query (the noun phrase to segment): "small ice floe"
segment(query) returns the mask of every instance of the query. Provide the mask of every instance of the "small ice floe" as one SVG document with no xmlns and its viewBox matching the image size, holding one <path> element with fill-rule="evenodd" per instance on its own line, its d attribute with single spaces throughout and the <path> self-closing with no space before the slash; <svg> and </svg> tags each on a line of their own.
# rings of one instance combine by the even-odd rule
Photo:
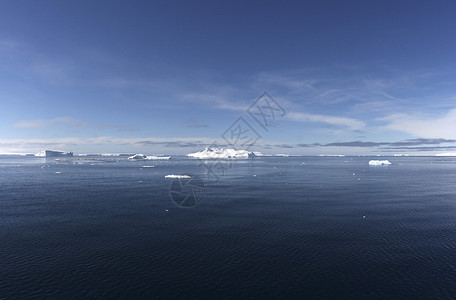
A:
<svg viewBox="0 0 456 300">
<path fill-rule="evenodd" d="M 170 175 L 166 175 L 165 178 L 178 178 L 185 179 L 189 179 L 192 177 L 188 175 L 178 175 L 172 174 Z"/>
<path fill-rule="evenodd" d="M 369 163 L 369 165 L 373 166 L 386 165 L 392 165 L 390 164 L 392 163 L 387 160 L 370 160 Z"/>
</svg>

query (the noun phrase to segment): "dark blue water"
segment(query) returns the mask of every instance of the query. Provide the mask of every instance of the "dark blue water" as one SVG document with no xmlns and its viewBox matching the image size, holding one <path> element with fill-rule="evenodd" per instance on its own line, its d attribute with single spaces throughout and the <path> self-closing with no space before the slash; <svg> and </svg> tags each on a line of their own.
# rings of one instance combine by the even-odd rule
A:
<svg viewBox="0 0 456 300">
<path fill-rule="evenodd" d="M 0 299 L 64 298 L 223 299 L 456 299 L 456 158 L 390 157 L 391 166 L 368 167 L 369 157 L 311 157 L 265 158 L 234 162 L 229 170 L 216 183 L 199 161 L 183 158 L 149 162 L 113 161 L 47 160 L 30 157 L 0 157 Z M 195 208 L 180 208 L 171 201 L 169 190 L 173 180 L 164 177 L 170 174 L 200 174 L 206 184 L 204 197 Z"/>
</svg>

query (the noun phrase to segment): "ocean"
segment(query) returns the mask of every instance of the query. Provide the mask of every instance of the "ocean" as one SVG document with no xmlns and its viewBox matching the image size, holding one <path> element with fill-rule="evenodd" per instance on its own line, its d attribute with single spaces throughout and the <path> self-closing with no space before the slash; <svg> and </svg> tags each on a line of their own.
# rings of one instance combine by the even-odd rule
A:
<svg viewBox="0 0 456 300">
<path fill-rule="evenodd" d="M 0 156 L 0 299 L 276 299 L 456 299 L 456 157 L 265 157 L 231 161 L 225 171 L 217 177 L 210 173 L 205 161 L 176 156 L 169 160 L 133 161 L 111 158 L 104 160 L 62 159 L 58 160 L 16 156 Z M 388 159 L 392 166 L 368 166 L 370 159 Z M 181 178 L 164 178 L 168 175 L 189 175 Z"/>
</svg>

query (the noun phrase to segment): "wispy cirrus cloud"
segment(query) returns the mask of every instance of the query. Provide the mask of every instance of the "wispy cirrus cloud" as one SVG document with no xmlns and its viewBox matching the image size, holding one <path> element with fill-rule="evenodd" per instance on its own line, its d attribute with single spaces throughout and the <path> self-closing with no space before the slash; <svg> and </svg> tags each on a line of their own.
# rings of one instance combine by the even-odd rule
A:
<svg viewBox="0 0 456 300">
<path fill-rule="evenodd" d="M 403 113 L 393 114 L 383 118 L 378 119 L 387 122 L 387 124 L 384 128 L 392 130 L 405 132 L 418 137 L 438 139 L 438 138 L 447 139 L 456 139 L 456 109 L 452 109 L 444 113 L 439 115 L 407 114 Z"/>
<path fill-rule="evenodd" d="M 199 119 L 195 118 L 189 118 L 183 121 L 184 125 L 184 126 L 190 128 L 207 128 L 208 126 L 200 121 Z"/>
<path fill-rule="evenodd" d="M 126 131 L 140 131 L 140 128 L 133 126 L 115 124 L 105 123 L 92 123 L 72 117 L 67 116 L 65 117 L 59 117 L 51 119 L 26 120 L 22 120 L 14 124 L 13 123 L 13 127 L 27 129 L 57 128 L 61 127 L 74 128 L 104 129 L 112 129 L 119 132 Z"/>
<path fill-rule="evenodd" d="M 238 101 L 230 100 L 233 96 L 220 95 L 216 94 L 198 93 L 187 93 L 189 94 L 184 94 L 180 96 L 183 100 L 198 104 L 203 105 L 214 108 L 223 110 L 238 111 L 245 111 L 248 109 L 249 105 L 242 103 Z"/>
<path fill-rule="evenodd" d="M 22 46 L 23 44 L 15 40 L 7 39 L 1 39 L 0 42 L 0 49 L 11 50 L 15 50 Z"/>
<path fill-rule="evenodd" d="M 141 150 L 154 151 L 150 153 L 157 151 L 168 152 L 180 152 L 180 149 L 187 149 L 191 148 L 198 150 L 213 143 L 214 139 L 202 137 L 196 138 L 157 138 L 153 137 L 133 138 L 118 138 L 107 136 L 101 136 L 103 137 L 83 138 L 76 137 L 68 138 L 34 139 L 0 139 L 0 153 L 32 153 L 40 151 L 44 149 L 54 149 L 73 150 L 77 152 L 86 151 L 105 151 L 108 149 L 119 149 L 116 151 L 128 151 L 129 154 L 132 151 Z M 108 152 L 117 152 L 112 150 Z"/>
<path fill-rule="evenodd" d="M 366 149 L 371 149 L 371 150 L 388 152 L 395 151 L 420 152 L 426 151 L 430 152 L 435 151 L 447 151 L 456 149 L 456 139 L 432 139 L 418 138 L 416 139 L 409 139 L 401 141 L 389 142 L 359 141 L 338 142 L 326 143 L 314 143 L 306 144 L 302 143 L 298 144 L 272 144 L 264 145 L 270 148 L 280 148 L 284 149 L 301 148 L 309 148 L 328 149 L 335 148 L 344 149 L 342 148 L 351 149 L 359 148 Z"/>
<path fill-rule="evenodd" d="M 294 121 L 305 122 L 325 123 L 327 124 L 346 127 L 352 130 L 361 130 L 365 128 L 366 124 L 365 122 L 351 118 L 333 116 L 325 115 L 312 114 L 297 112 L 291 112 L 287 114 L 287 118 Z"/>
<path fill-rule="evenodd" d="M 17 128 L 42 128 L 51 127 L 66 126 L 74 128 L 80 128 L 85 127 L 89 124 L 87 122 L 71 117 L 59 117 L 52 119 L 26 120 L 22 120 L 12 125 Z"/>
</svg>

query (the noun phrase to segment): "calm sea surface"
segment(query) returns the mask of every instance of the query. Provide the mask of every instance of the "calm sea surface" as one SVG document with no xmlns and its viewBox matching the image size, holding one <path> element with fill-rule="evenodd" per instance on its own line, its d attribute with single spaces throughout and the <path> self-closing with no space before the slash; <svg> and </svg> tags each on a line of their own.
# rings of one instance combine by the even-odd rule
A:
<svg viewBox="0 0 456 300">
<path fill-rule="evenodd" d="M 52 298 L 57 299 L 139 298 L 150 299 L 456 299 L 456 158 L 422 157 L 390 157 L 390 166 L 368 166 L 369 157 L 266 157 L 253 160 L 236 160 L 216 182 L 199 160 L 177 157 L 164 161 L 134 161 L 46 160 L 41 158 L 0 156 L 0 299 Z M 171 174 L 187 175 L 198 174 L 204 183 L 204 196 L 195 208 L 181 208 L 172 201 L 170 191 L 178 179 L 164 178 Z"/>
</svg>

